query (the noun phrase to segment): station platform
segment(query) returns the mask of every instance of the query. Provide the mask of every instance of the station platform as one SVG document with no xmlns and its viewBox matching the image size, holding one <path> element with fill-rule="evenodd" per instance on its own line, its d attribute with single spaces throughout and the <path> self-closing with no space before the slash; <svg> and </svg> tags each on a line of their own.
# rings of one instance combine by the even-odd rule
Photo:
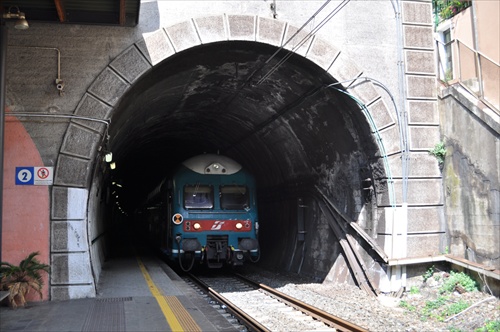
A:
<svg viewBox="0 0 500 332">
<path fill-rule="evenodd" d="M 62 301 L 31 302 L 24 308 L 11 309 L 7 306 L 0 306 L 0 331 L 238 331 L 235 327 L 200 294 L 183 281 L 171 268 L 158 258 L 150 255 L 129 255 L 112 258 L 104 264 L 100 280 L 98 284 L 96 298 L 91 298 Z"/>
</svg>

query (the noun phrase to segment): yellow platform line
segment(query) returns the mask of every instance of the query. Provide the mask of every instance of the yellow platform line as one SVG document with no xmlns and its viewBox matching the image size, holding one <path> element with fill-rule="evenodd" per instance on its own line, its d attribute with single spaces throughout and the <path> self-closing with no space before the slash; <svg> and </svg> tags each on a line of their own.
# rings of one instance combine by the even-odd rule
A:
<svg viewBox="0 0 500 332">
<path fill-rule="evenodd" d="M 186 331 L 201 331 L 200 328 L 176 296 L 164 296 L 166 301 L 185 330 Z"/>
<path fill-rule="evenodd" d="M 178 299 L 174 296 L 163 296 L 159 288 L 154 283 L 151 277 L 139 257 L 137 255 L 137 260 L 142 273 L 152 294 L 158 303 L 172 331 L 201 331 L 200 327 L 196 323 Z"/>
</svg>

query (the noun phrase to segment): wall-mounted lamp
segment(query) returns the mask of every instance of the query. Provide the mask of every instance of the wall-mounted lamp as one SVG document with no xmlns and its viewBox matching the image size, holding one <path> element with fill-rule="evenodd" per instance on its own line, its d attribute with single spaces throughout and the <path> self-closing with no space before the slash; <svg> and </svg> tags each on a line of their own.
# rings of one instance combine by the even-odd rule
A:
<svg viewBox="0 0 500 332">
<path fill-rule="evenodd" d="M 10 6 L 8 12 L 4 14 L 3 13 L 3 18 L 8 19 L 18 19 L 15 24 L 14 26 L 16 29 L 25 30 L 29 28 L 29 25 L 26 19 L 25 14 L 24 12 L 21 12 L 17 6 Z M 12 12 L 13 9 L 17 9 L 17 12 Z"/>
<path fill-rule="evenodd" d="M 117 163 L 113 162 L 110 164 L 110 167 L 113 171 L 116 167 L 116 164 Z"/>
<path fill-rule="evenodd" d="M 106 154 L 104 160 L 108 163 L 112 162 L 112 152 L 110 152 Z"/>
</svg>

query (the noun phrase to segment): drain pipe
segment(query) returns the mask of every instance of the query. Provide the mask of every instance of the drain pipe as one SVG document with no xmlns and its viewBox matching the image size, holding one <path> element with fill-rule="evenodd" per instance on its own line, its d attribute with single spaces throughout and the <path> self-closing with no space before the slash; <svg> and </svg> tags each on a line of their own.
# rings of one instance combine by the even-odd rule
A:
<svg viewBox="0 0 500 332">
<path fill-rule="evenodd" d="M 408 127 L 408 122 L 406 108 L 406 97 L 405 74 L 403 51 L 403 36 L 401 0 L 391 0 L 395 14 L 397 38 L 397 54 L 399 97 L 400 97 L 399 118 L 400 140 L 402 172 L 402 207 L 394 209 L 392 216 L 392 247 L 391 258 L 407 257 L 407 234 L 408 212 L 407 196 L 408 188 L 409 164 Z M 393 292 L 397 288 L 406 288 L 406 264 L 399 266 L 389 267 L 389 271 L 390 287 Z M 393 282 L 395 276 L 400 282 Z M 398 224 L 395 220 L 399 220 Z"/>
<path fill-rule="evenodd" d="M 4 134 L 5 122 L 4 118 L 5 110 L 5 85 L 6 87 L 5 78 L 6 65 L 7 49 L 7 28 L 2 20 L 0 23 L 0 261 L 2 261 L 2 228 L 3 220 L 2 216 L 3 212 L 3 181 L 4 141 Z"/>
</svg>

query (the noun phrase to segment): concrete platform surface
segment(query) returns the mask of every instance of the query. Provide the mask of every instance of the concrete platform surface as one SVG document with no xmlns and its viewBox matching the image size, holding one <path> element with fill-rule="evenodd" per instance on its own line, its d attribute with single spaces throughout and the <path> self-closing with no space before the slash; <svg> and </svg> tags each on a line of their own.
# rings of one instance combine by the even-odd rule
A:
<svg viewBox="0 0 500 332">
<path fill-rule="evenodd" d="M 237 331 L 206 299 L 188 285 L 163 262 L 151 256 L 132 256 L 113 258 L 104 264 L 97 290 L 97 297 L 64 301 L 50 301 L 29 303 L 25 308 L 11 309 L 5 305 L 6 298 L 0 308 L 0 331 Z"/>
</svg>

